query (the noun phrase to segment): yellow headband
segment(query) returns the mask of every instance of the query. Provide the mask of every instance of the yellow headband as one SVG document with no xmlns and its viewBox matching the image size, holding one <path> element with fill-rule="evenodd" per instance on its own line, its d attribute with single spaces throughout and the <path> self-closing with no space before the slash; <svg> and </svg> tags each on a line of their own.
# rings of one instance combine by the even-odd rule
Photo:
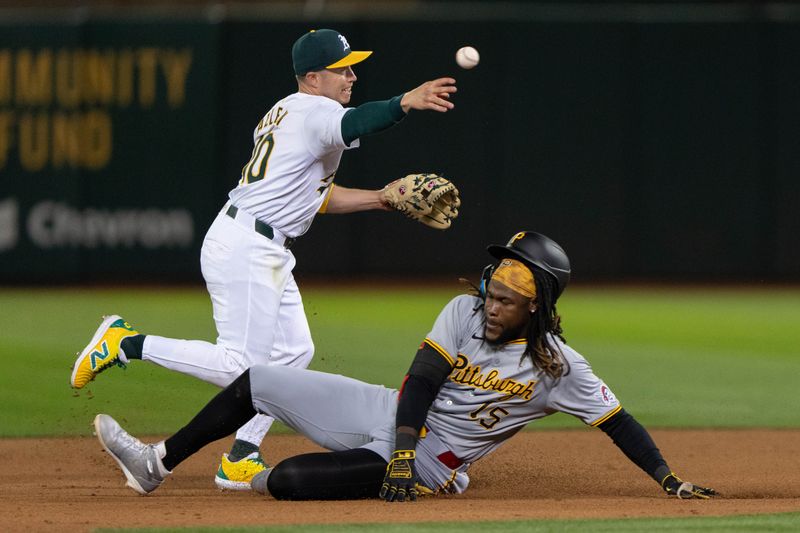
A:
<svg viewBox="0 0 800 533">
<path fill-rule="evenodd" d="M 507 258 L 502 260 L 492 275 L 492 279 L 495 279 L 520 294 L 529 298 L 534 298 L 536 295 L 536 290 L 534 277 L 530 269 L 521 262 L 514 259 Z"/>
</svg>

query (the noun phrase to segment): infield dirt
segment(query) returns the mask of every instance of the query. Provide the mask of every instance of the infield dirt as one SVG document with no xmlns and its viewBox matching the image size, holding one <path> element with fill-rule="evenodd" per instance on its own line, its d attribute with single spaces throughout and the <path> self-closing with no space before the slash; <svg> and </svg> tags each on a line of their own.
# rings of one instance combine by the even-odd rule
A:
<svg viewBox="0 0 800 533">
<path fill-rule="evenodd" d="M 601 431 L 588 430 L 522 432 L 498 451 L 471 467 L 471 486 L 464 495 L 427 498 L 415 503 L 389 504 L 377 500 L 350 502 L 282 502 L 248 493 L 222 493 L 214 487 L 213 476 L 222 452 L 227 450 L 228 440 L 209 445 L 179 467 L 155 493 L 143 498 L 124 486 L 124 476 L 94 438 L 37 439 L 0 439 L 5 474 L 0 482 L 2 531 L 88 531 L 98 527 L 181 527 L 292 524 L 513 520 L 524 519 L 651 517 L 749 514 L 800 511 L 800 430 L 656 430 L 650 431 L 672 468 L 684 479 L 715 488 L 722 495 L 710 501 L 680 501 L 664 496 L 657 484 L 626 459 Z M 319 449 L 303 437 L 276 434 L 265 439 L 265 458 L 273 463 L 285 457 Z"/>
</svg>

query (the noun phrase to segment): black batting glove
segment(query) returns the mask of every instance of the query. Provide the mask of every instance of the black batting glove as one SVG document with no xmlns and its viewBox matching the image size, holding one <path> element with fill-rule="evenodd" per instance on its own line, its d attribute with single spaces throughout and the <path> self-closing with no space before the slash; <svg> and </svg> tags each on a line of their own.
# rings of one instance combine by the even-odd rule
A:
<svg viewBox="0 0 800 533">
<path fill-rule="evenodd" d="M 416 490 L 417 477 L 414 463 L 416 454 L 414 450 L 397 450 L 393 452 L 392 457 L 388 465 L 385 477 L 379 495 L 383 499 L 388 502 L 398 501 L 402 502 L 407 499 L 410 501 L 416 501 L 417 497 L 417 488 Z"/>
<path fill-rule="evenodd" d="M 671 472 L 662 480 L 661 485 L 663 489 L 668 495 L 675 496 L 680 499 L 707 499 L 718 494 L 714 489 L 697 486 L 692 483 L 683 481 Z"/>
</svg>

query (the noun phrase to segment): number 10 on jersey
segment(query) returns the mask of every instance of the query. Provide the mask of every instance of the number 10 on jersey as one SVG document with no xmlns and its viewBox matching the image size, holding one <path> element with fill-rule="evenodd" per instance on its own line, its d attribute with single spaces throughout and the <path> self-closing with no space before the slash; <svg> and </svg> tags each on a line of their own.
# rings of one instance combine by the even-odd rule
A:
<svg viewBox="0 0 800 533">
<path fill-rule="evenodd" d="M 250 161 L 243 168 L 239 185 L 244 185 L 262 180 L 266 174 L 268 166 L 268 161 L 275 143 L 273 133 L 270 133 L 265 136 L 260 138 L 254 147 Z"/>
</svg>

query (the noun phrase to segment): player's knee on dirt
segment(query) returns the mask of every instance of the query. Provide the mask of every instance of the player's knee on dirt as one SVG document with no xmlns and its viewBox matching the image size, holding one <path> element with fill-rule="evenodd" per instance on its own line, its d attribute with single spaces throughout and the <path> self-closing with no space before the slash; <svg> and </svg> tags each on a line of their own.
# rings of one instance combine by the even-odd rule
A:
<svg viewBox="0 0 800 533">
<path fill-rule="evenodd" d="M 268 477 L 267 488 L 273 497 L 280 500 L 339 500 L 377 498 L 387 465 L 385 460 L 371 450 L 361 449 L 353 449 L 344 451 L 305 454 L 289 458 L 276 465 Z"/>
</svg>

